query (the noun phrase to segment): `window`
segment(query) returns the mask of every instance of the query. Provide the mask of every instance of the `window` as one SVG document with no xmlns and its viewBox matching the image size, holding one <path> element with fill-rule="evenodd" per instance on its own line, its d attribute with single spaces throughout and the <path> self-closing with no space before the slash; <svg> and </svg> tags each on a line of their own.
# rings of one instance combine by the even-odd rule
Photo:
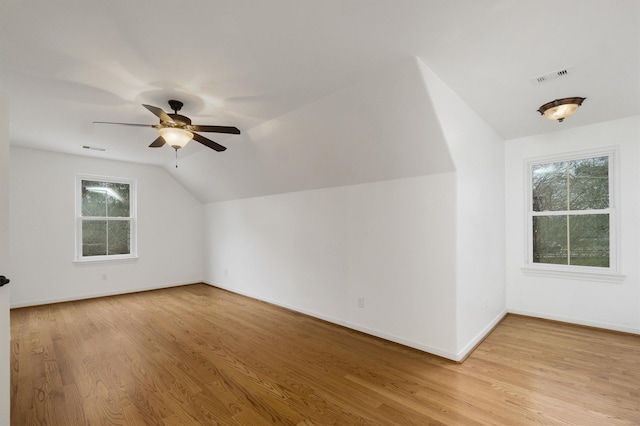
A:
<svg viewBox="0 0 640 426">
<path fill-rule="evenodd" d="M 612 151 L 608 151 L 540 161 L 531 161 L 528 168 L 530 189 L 529 194 L 529 265 L 573 270 L 612 271 L 616 271 L 615 246 L 615 216 L 613 194 L 613 168 L 614 156 Z"/>
<path fill-rule="evenodd" d="M 76 260 L 81 261 L 115 259 L 132 258 L 136 257 L 135 225 L 136 213 L 136 190 L 135 181 L 130 179 L 108 178 L 102 177 L 77 175 L 76 183 Z"/>
</svg>

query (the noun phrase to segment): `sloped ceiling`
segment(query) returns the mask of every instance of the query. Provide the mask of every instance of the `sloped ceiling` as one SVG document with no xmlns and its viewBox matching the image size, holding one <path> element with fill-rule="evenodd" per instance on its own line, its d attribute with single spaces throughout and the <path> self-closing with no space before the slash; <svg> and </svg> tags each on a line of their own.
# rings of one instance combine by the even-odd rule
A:
<svg viewBox="0 0 640 426">
<path fill-rule="evenodd" d="M 10 95 L 10 138 L 12 145 L 173 167 L 174 154 L 170 148 L 146 148 L 158 136 L 153 129 L 96 125 L 93 120 L 155 124 L 156 118 L 139 105 L 145 102 L 168 110 L 167 100 L 177 98 L 186 103 L 182 112 L 200 124 L 236 125 L 244 135 L 211 137 L 230 148 L 218 155 L 193 142 L 181 150 L 178 177 L 204 200 L 262 194 L 281 189 L 292 190 L 412 175 L 430 168 L 414 132 L 428 132 L 418 115 L 430 106 L 414 106 L 419 94 L 395 104 L 391 93 L 381 90 L 356 98 L 359 83 L 376 80 L 381 74 L 417 56 L 505 139 L 547 132 L 640 114 L 640 0 L 567 0 L 563 1 L 475 0 L 332 0 L 226 1 L 220 0 L 150 1 L 3 0 L 0 4 L 0 90 Z M 560 124 L 541 118 L 535 110 L 544 102 L 567 96 L 584 96 L 588 99 L 576 115 Z M 569 75 L 536 85 L 531 78 L 571 66 Z M 398 134 L 384 118 L 386 114 L 406 118 Z M 329 101 L 354 93 L 345 105 Z M 84 150 L 83 145 L 105 148 L 104 152 Z M 216 185 L 225 186 L 218 193 L 210 190 Z M 186 170 L 193 163 L 192 177 Z"/>
<path fill-rule="evenodd" d="M 335 92 L 303 107 L 257 126 L 231 141 L 233 148 L 220 155 L 214 151 L 208 150 L 179 159 L 179 168 L 168 167 L 171 172 L 203 202 L 222 200 L 403 178 L 454 171 L 453 163 L 415 60 L 405 60 L 362 81 Z"/>
</svg>

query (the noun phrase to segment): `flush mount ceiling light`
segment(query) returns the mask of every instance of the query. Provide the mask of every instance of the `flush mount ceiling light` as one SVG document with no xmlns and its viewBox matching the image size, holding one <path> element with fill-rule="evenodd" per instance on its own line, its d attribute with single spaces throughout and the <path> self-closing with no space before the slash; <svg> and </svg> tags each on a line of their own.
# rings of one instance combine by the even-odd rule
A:
<svg viewBox="0 0 640 426">
<path fill-rule="evenodd" d="M 541 114 L 552 120 L 556 120 L 560 122 L 574 113 L 586 98 L 577 97 L 557 99 L 541 106 L 538 110 Z"/>
</svg>

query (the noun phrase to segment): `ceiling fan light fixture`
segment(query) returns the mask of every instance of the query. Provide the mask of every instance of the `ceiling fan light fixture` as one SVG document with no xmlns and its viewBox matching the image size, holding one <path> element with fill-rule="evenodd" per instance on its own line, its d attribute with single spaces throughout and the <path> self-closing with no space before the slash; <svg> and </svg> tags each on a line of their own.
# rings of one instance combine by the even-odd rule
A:
<svg viewBox="0 0 640 426">
<path fill-rule="evenodd" d="M 193 137 L 193 133 L 187 130 L 175 127 L 166 127 L 158 129 L 160 135 L 166 142 L 170 146 L 177 150 L 185 146 Z"/>
<path fill-rule="evenodd" d="M 556 120 L 561 123 L 566 118 L 575 113 L 578 108 L 586 98 L 580 97 L 572 97 L 568 98 L 557 99 L 541 106 L 538 110 L 541 114 L 552 120 Z"/>
</svg>

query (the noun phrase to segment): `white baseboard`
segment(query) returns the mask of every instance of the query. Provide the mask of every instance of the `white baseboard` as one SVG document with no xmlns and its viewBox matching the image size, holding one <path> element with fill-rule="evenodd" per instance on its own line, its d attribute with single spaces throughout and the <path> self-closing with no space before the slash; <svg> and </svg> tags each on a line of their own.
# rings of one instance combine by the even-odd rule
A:
<svg viewBox="0 0 640 426">
<path fill-rule="evenodd" d="M 475 338 L 470 341 L 456 356 L 456 361 L 460 361 L 465 359 L 493 330 L 505 317 L 508 313 L 507 310 L 504 310 L 499 314 L 481 331 L 477 334 Z"/>
<path fill-rule="evenodd" d="M 304 309 L 237 289 L 215 284 L 202 280 L 201 283 L 275 305 L 312 317 L 370 335 L 458 362 L 465 359 L 475 348 L 478 344 L 482 342 L 508 313 L 569 323 L 635 334 L 640 334 L 640 329 L 620 325 L 583 320 L 551 314 L 515 309 L 509 309 L 500 313 L 486 326 L 458 353 L 454 353 L 388 334 L 356 324 Z M 176 287 L 193 284 L 193 282 L 187 283 L 178 283 L 107 292 L 94 293 L 79 296 L 50 299 L 39 299 L 10 305 L 10 309 L 88 299 L 140 292 L 166 288 Z"/>
<path fill-rule="evenodd" d="M 159 289 L 183 286 L 186 285 L 194 284 L 194 282 L 190 282 L 186 283 L 179 283 L 160 285 L 122 290 L 119 290 L 103 292 L 86 294 L 75 296 L 47 299 L 37 299 L 25 302 L 17 303 L 12 303 L 9 308 L 12 309 L 58 303 L 60 303 L 81 300 L 125 294 L 141 292 Z"/>
<path fill-rule="evenodd" d="M 304 309 L 294 306 L 288 305 L 279 301 L 274 300 L 232 288 L 221 285 L 214 284 L 204 281 L 205 284 L 258 300 L 259 300 L 306 315 L 341 326 L 386 340 L 442 357 L 454 361 L 460 361 L 462 358 L 457 354 L 437 348 L 428 346 L 409 340 L 390 335 L 359 325 Z"/>
<path fill-rule="evenodd" d="M 580 325 L 597 328 L 634 334 L 640 334 L 640 329 L 621 325 L 585 320 L 546 313 L 536 312 L 518 309 L 508 309 L 509 313 L 526 316 L 545 319 L 562 322 Z"/>
<path fill-rule="evenodd" d="M 204 281 L 205 284 L 255 299 L 259 300 L 319 319 L 364 333 L 426 352 L 457 362 L 464 360 L 492 331 L 509 313 L 587 326 L 635 334 L 640 334 L 640 330 L 629 327 L 612 324 L 581 320 L 573 318 L 515 309 L 506 309 L 501 312 L 488 324 L 458 353 L 454 353 L 425 345 L 409 340 L 390 335 L 356 324 L 304 309 L 237 289 Z"/>
</svg>

